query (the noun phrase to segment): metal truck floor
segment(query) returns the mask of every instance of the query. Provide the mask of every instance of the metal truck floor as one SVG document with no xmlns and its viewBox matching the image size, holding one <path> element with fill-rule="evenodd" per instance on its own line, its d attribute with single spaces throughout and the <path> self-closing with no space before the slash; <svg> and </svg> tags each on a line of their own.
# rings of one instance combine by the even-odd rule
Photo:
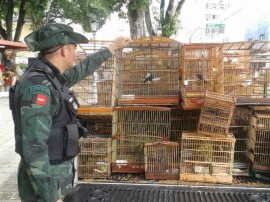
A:
<svg viewBox="0 0 270 202">
<path fill-rule="evenodd" d="M 202 186 L 192 185 L 181 185 L 153 184 L 123 183 L 119 183 L 93 182 L 88 183 L 80 183 L 74 187 L 72 191 L 65 198 L 64 202 L 270 202 L 270 187 L 256 187 L 225 185 L 206 185 Z"/>
</svg>

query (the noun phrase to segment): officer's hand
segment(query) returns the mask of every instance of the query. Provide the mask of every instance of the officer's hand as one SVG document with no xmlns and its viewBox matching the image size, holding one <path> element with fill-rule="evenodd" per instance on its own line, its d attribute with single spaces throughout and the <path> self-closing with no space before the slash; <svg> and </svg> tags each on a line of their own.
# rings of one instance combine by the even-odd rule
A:
<svg viewBox="0 0 270 202">
<path fill-rule="evenodd" d="M 132 42 L 132 40 L 128 37 L 120 36 L 116 38 L 113 43 L 108 46 L 108 48 L 110 51 L 111 52 L 112 52 L 119 49 L 123 48 Z"/>
<path fill-rule="evenodd" d="M 64 201 L 60 199 L 55 202 L 62 202 Z"/>
</svg>

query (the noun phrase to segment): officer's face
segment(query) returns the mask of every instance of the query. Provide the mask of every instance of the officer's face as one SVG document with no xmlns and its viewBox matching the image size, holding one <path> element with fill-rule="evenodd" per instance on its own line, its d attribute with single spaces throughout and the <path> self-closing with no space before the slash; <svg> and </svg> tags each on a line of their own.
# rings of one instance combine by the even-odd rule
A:
<svg viewBox="0 0 270 202">
<path fill-rule="evenodd" d="M 69 69 L 73 67 L 75 63 L 76 59 L 76 51 L 77 45 L 75 44 L 69 44 L 71 45 L 67 45 L 68 50 L 67 57 Z"/>
</svg>

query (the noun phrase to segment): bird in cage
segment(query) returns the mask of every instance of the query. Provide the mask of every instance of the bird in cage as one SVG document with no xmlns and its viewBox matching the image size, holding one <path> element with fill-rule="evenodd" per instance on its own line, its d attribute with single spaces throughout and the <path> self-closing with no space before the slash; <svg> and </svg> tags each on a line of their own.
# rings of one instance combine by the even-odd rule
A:
<svg viewBox="0 0 270 202">
<path fill-rule="evenodd" d="M 158 81 L 162 78 L 154 77 L 153 74 L 149 73 L 148 72 L 144 79 L 144 83 L 150 83 L 154 81 Z"/>
</svg>

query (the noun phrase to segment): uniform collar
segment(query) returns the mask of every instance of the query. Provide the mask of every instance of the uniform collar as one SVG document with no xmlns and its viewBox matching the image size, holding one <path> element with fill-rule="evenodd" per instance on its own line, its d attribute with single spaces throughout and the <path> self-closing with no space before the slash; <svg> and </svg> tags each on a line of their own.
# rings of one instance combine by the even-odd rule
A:
<svg viewBox="0 0 270 202">
<path fill-rule="evenodd" d="M 67 81 L 65 77 L 61 74 L 60 70 L 49 61 L 47 60 L 43 57 L 40 58 L 41 62 L 45 63 L 48 68 L 46 68 L 48 72 L 54 75 L 54 76 L 58 78 L 58 80 L 62 83 L 66 83 Z"/>
</svg>

